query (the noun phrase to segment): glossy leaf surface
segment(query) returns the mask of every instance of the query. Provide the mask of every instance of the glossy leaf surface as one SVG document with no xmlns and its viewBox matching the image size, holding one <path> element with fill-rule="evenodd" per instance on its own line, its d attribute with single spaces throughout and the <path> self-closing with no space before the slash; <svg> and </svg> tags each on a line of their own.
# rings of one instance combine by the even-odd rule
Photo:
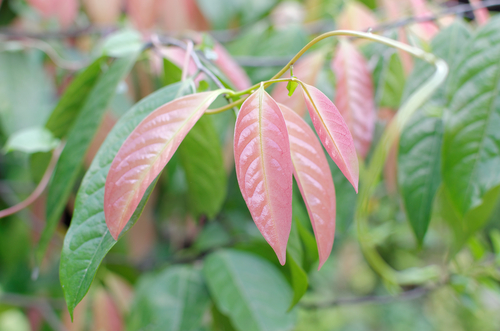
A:
<svg viewBox="0 0 500 331">
<path fill-rule="evenodd" d="M 294 65 L 293 72 L 296 77 L 307 84 L 313 85 L 315 84 L 319 73 L 325 61 L 325 53 L 318 51 L 309 54 L 305 56 Z M 303 117 L 306 112 L 306 108 L 304 100 L 300 93 L 294 93 L 291 97 L 289 94 L 286 83 L 277 83 L 271 95 L 278 103 L 286 105 Z M 289 78 L 291 74 L 287 73 L 284 77 Z"/>
<path fill-rule="evenodd" d="M 161 330 L 184 331 L 198 330 L 202 323 L 202 318 L 209 305 L 210 300 L 208 293 L 201 271 L 195 269 L 191 266 L 174 266 L 164 270 L 157 275 L 147 275 L 141 278 L 138 285 L 127 324 L 129 330 Z"/>
<path fill-rule="evenodd" d="M 130 70 L 136 59 L 136 55 L 116 60 L 105 74 L 101 76 L 89 95 L 74 122 L 73 128 L 69 131 L 66 143 L 54 171 L 48 190 L 46 209 L 46 225 L 43 231 L 38 245 L 37 254 L 38 261 L 40 262 L 44 254 L 48 244 L 57 226 L 59 220 L 80 172 L 85 156 L 94 137 L 102 121 L 104 113 L 111 102 L 118 85 Z"/>
<path fill-rule="evenodd" d="M 412 116 L 401 134 L 398 158 L 398 182 L 402 194 L 407 216 L 418 241 L 421 246 L 430 221 L 433 203 L 437 190 L 441 182 L 441 148 L 443 136 L 443 123 L 441 115 L 447 104 L 446 90 L 453 79 L 454 74 L 457 70 L 457 63 L 470 35 L 465 25 L 458 20 L 449 27 L 440 32 L 432 41 L 431 46 L 435 55 L 445 60 L 449 64 L 450 74 L 446 81 L 418 111 Z M 416 61 L 414 70 L 409 77 L 404 94 L 405 100 L 432 75 L 434 67 L 422 61 Z"/>
<path fill-rule="evenodd" d="M 353 139 L 347 125 L 339 111 L 331 101 L 320 91 L 316 88 L 306 84 L 302 84 L 302 88 L 307 107 L 315 129 L 323 145 L 332 159 L 353 186 L 357 192 L 358 188 L 359 172 L 359 165 Z"/>
<path fill-rule="evenodd" d="M 207 115 L 201 117 L 182 142 L 178 149 L 181 162 L 186 175 L 190 205 L 190 209 L 196 217 L 202 214 L 206 215 L 210 219 L 214 217 L 220 210 L 226 196 L 227 184 L 226 173 L 224 169 L 222 151 L 218 136 L 211 119 L 212 118 Z"/>
<path fill-rule="evenodd" d="M 373 82 L 367 63 L 362 54 L 358 52 L 354 46 L 347 41 L 342 41 L 339 45 L 338 49 L 332 63 L 332 69 L 336 76 L 337 81 L 335 99 L 335 103 L 351 131 L 356 149 L 361 157 L 365 158 L 370 148 L 373 137 L 376 119 Z"/>
<path fill-rule="evenodd" d="M 60 269 L 60 278 L 68 308 L 71 313 L 87 292 L 102 260 L 107 253 L 116 243 L 110 234 L 106 225 L 104 214 L 104 195 L 105 179 L 114 158 L 120 147 L 136 126 L 155 109 L 179 96 L 180 84 L 174 84 L 164 88 L 143 99 L 127 112 L 116 124 L 100 148 L 82 182 L 76 198 L 75 207 L 71 224 L 65 237 L 61 258 Z M 130 228 L 140 216 L 148 197 L 147 193 L 129 223 Z"/>
<path fill-rule="evenodd" d="M 66 89 L 56 107 L 55 107 L 45 125 L 57 138 L 64 138 L 74 123 L 75 120 L 92 90 L 103 70 L 106 58 L 104 57 L 99 57 L 83 71 L 77 75 Z"/>
<path fill-rule="evenodd" d="M 291 225 L 292 211 L 292 177 L 293 167 L 290 155 L 290 148 L 286 124 L 280 109 L 276 102 L 261 87 L 246 100 L 242 105 L 236 121 L 234 140 L 234 148 L 236 172 L 240 189 L 254 221 L 261 233 L 274 250 L 281 264 L 285 264 L 286 256 L 286 247 Z"/>
<path fill-rule="evenodd" d="M 216 97 L 226 90 L 218 90 L 216 91 L 199 93 L 183 97 L 170 102 L 160 107 L 143 120 L 134 130 L 121 147 L 112 164 L 106 180 L 104 207 L 106 222 L 113 238 L 117 239 L 137 207 L 144 193 L 148 187 L 168 162 L 184 138 Z"/>
<path fill-rule="evenodd" d="M 317 243 L 319 255 L 319 269 L 329 256 L 332 248 L 335 232 L 335 221 L 336 211 L 335 190 L 330 169 L 322 147 L 314 132 L 304 120 L 290 109 L 283 105 L 279 105 L 283 112 L 289 135 L 291 156 L 294 169 L 294 175 L 307 208 L 314 231 Z"/>
<path fill-rule="evenodd" d="M 443 147 L 443 178 L 446 189 L 454 206 L 461 215 L 481 204 L 485 194 L 500 183 L 500 129 L 500 98 L 498 92 L 500 84 L 500 36 L 497 32 L 500 27 L 500 19 L 496 18 L 481 28 L 468 44 L 459 62 L 450 92 L 451 100 L 446 120 Z"/>
<path fill-rule="evenodd" d="M 235 328 L 240 331 L 258 331 L 291 330 L 295 322 L 295 311 L 286 313 L 292 299 L 292 291 L 281 273 L 269 262 L 255 255 L 233 250 L 222 250 L 209 256 L 205 261 L 203 271 L 211 294 L 218 309 L 230 318 Z"/>
</svg>

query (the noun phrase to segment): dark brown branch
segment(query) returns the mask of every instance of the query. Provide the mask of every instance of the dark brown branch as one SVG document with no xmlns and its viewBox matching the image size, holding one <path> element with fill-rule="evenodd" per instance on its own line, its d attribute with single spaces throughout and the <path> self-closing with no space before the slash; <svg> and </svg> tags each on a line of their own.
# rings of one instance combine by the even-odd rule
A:
<svg viewBox="0 0 500 331">
<path fill-rule="evenodd" d="M 353 298 L 342 298 L 331 301 L 326 302 L 314 303 L 304 303 L 300 304 L 300 307 L 306 309 L 321 309 L 334 307 L 338 306 L 353 305 L 374 303 L 375 304 L 385 304 L 402 301 L 406 301 L 416 299 L 421 297 L 436 289 L 431 287 L 418 287 L 408 291 L 403 292 L 398 295 L 392 296 L 393 295 L 381 296 L 368 296 Z"/>
</svg>

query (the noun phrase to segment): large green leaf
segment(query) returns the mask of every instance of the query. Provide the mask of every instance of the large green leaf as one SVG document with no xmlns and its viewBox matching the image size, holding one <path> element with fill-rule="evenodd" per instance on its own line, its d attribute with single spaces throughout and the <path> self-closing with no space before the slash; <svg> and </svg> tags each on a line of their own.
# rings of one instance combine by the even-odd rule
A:
<svg viewBox="0 0 500 331">
<path fill-rule="evenodd" d="M 223 155 L 218 136 L 211 119 L 208 115 L 201 117 L 185 138 L 179 147 L 178 151 L 183 169 L 184 167 L 189 190 L 189 200 L 192 213 L 196 216 L 204 213 L 209 218 L 213 218 L 220 210 L 226 196 L 227 186 L 227 180 L 223 162 Z"/>
<path fill-rule="evenodd" d="M 22 129 L 35 126 L 42 126 L 51 110 L 55 93 L 53 83 L 43 69 L 43 55 L 40 51 L 18 52 L 12 52 L 6 51 L 0 53 L 0 115 L 3 132 L 7 135 Z"/>
<path fill-rule="evenodd" d="M 380 81 L 376 84 L 377 88 L 376 94 L 376 98 L 378 106 L 393 109 L 398 109 L 400 105 L 406 78 L 405 77 L 404 69 L 399 54 L 393 51 L 387 55 L 383 62 L 383 66 L 379 77 Z"/>
<path fill-rule="evenodd" d="M 302 266 L 304 258 L 304 254 L 299 232 L 297 225 L 297 221 L 292 223 L 287 249 L 287 262 L 286 266 L 288 267 L 291 279 L 291 283 L 294 295 L 291 303 L 289 309 L 292 309 L 300 300 L 307 290 L 308 286 L 308 277 Z"/>
<path fill-rule="evenodd" d="M 65 238 L 61 257 L 60 272 L 60 278 L 69 311 L 72 312 L 77 303 L 85 296 L 91 284 L 97 270 L 103 258 L 116 242 L 110 235 L 105 222 L 103 207 L 105 179 L 110 166 L 117 152 L 130 133 L 147 115 L 160 106 L 171 101 L 178 96 L 182 84 L 174 84 L 166 87 L 143 99 L 127 112 L 117 123 L 101 146 L 83 180 L 76 198 L 75 208 L 72 221 Z M 139 216 L 150 193 L 147 192 L 129 223 L 127 227 L 132 226 Z"/>
<path fill-rule="evenodd" d="M 443 181 L 452 203 L 460 215 L 464 216 L 469 211 L 482 204 L 484 196 L 493 188 L 500 184 L 500 108 L 500 95 L 499 91 L 500 81 L 500 39 L 500 18 L 495 18 L 481 28 L 464 49 L 453 78 L 453 82 L 450 92 L 451 99 L 448 113 L 445 118 L 445 128 L 443 144 Z"/>
<path fill-rule="evenodd" d="M 430 221 L 433 201 L 441 180 L 440 168 L 441 162 L 441 150 L 443 131 L 443 123 L 441 116 L 447 103 L 446 92 L 450 78 L 447 80 L 423 106 L 414 114 L 405 127 L 401 135 L 398 157 L 398 181 L 403 198 L 408 218 L 418 241 L 421 246 Z M 452 73 L 456 71 L 457 61 L 466 42 L 471 34 L 462 21 L 458 21 L 438 34 L 430 44 L 435 55 L 445 60 L 448 64 Z M 417 61 L 405 88 L 404 99 L 406 99 L 433 74 L 434 67 L 423 61 Z"/>
<path fill-rule="evenodd" d="M 90 93 L 77 117 L 74 121 L 74 125 L 69 132 L 65 147 L 61 154 L 55 169 L 48 189 L 46 209 L 46 223 L 39 242 L 36 254 L 38 263 L 42 260 L 49 242 L 56 228 L 69 196 L 78 178 L 84 158 L 96 132 L 101 124 L 104 113 L 111 101 L 115 93 L 117 86 L 129 71 L 134 63 L 137 55 L 119 59 L 114 62 L 106 73 L 101 76 Z"/>
<path fill-rule="evenodd" d="M 52 132 L 55 137 L 60 138 L 65 137 L 70 129 L 97 81 L 103 70 L 106 57 L 99 57 L 83 71 L 75 77 L 71 83 L 66 89 L 54 110 L 52 112 L 45 126 Z"/>
<path fill-rule="evenodd" d="M 292 291 L 281 273 L 269 262 L 253 254 L 232 250 L 222 250 L 210 255 L 205 261 L 204 272 L 210 292 L 219 310 L 230 318 L 235 328 L 240 331 L 269 330 L 291 330 L 295 323 L 295 311 L 286 313 L 293 296 Z"/>
<path fill-rule="evenodd" d="M 197 270 L 190 266 L 174 266 L 166 269 L 157 275 L 152 276 L 150 275 L 145 276 L 140 280 L 136 290 L 127 325 L 127 330 L 190 331 L 199 330 L 203 316 L 209 306 L 210 300 L 201 271 Z"/>
</svg>

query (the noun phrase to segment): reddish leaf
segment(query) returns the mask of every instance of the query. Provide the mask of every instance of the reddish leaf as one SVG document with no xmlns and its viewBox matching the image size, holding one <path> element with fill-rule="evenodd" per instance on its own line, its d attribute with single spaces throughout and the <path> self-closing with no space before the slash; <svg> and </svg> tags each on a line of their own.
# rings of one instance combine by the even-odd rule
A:
<svg viewBox="0 0 500 331">
<path fill-rule="evenodd" d="M 127 12 L 132 22 L 137 29 L 141 30 L 145 30 L 153 28 L 157 16 L 158 0 L 127 0 Z"/>
<path fill-rule="evenodd" d="M 249 88 L 251 86 L 251 82 L 248 76 L 245 71 L 241 68 L 231 56 L 222 45 L 216 43 L 214 50 L 217 54 L 217 58 L 214 63 L 220 68 L 222 72 L 231 82 L 237 89 L 242 90 Z"/>
<path fill-rule="evenodd" d="M 339 111 L 335 106 L 321 91 L 314 87 L 303 83 L 301 85 L 308 110 L 314 126 L 323 145 L 332 159 L 337 165 L 344 175 L 353 186 L 357 193 L 358 189 L 359 171 L 359 166 L 353 139 L 347 125 Z"/>
<path fill-rule="evenodd" d="M 105 184 L 104 211 L 107 225 L 112 236 L 116 240 L 135 210 L 147 188 L 168 162 L 186 135 L 217 96 L 227 91 L 221 90 L 199 93 L 180 98 L 168 103 L 157 109 L 145 118 L 134 130 L 121 147 L 111 165 Z"/>
<path fill-rule="evenodd" d="M 98 288 L 95 293 L 93 302 L 92 307 L 94 317 L 92 330 L 112 330 L 119 331 L 124 330 L 124 324 L 122 315 L 112 297 L 102 288 Z"/>
<path fill-rule="evenodd" d="M 329 256 L 334 242 L 336 209 L 335 190 L 330 169 L 322 147 L 315 134 L 306 122 L 298 115 L 286 106 L 280 104 L 285 120 L 289 136 L 291 156 L 294 169 L 294 175 L 307 208 L 315 235 L 319 254 L 319 270 Z"/>
<path fill-rule="evenodd" d="M 42 16 L 46 18 L 56 16 L 62 28 L 66 28 L 73 22 L 76 17 L 78 13 L 78 7 L 79 5 L 77 0 L 28 0 L 28 3 L 38 11 Z"/>
<path fill-rule="evenodd" d="M 337 80 L 335 103 L 347 124 L 353 136 L 355 146 L 357 151 L 362 158 L 365 158 L 370 148 L 374 131 L 376 118 L 374 96 L 374 91 L 371 74 L 366 61 L 353 45 L 348 42 L 343 40 L 340 44 L 335 57 L 332 62 L 332 69 L 335 73 Z"/>
<path fill-rule="evenodd" d="M 323 66 L 325 57 L 323 52 L 319 51 L 317 52 L 312 52 L 297 62 L 294 66 L 293 71 L 294 75 L 302 81 L 308 84 L 315 84 L 318 74 Z M 271 94 L 276 101 L 289 107 L 302 117 L 306 113 L 306 107 L 304 101 L 300 93 L 294 93 L 290 98 L 288 95 L 288 91 L 286 87 L 286 83 L 278 83 Z M 290 77 L 290 75 L 288 74 L 283 77 Z"/>
<path fill-rule="evenodd" d="M 291 229 L 292 207 L 292 178 L 293 168 L 290 153 L 289 139 L 285 122 L 279 106 L 265 91 L 262 87 L 254 93 L 244 102 L 238 115 L 235 127 L 234 149 L 236 172 L 240 189 L 255 223 L 266 240 L 274 250 L 281 264 L 285 263 L 288 237 Z"/>
<path fill-rule="evenodd" d="M 195 0 L 185 0 L 181 1 L 175 0 L 159 0 L 161 1 L 159 9 L 160 19 L 164 30 L 171 31 L 196 30 L 201 31 L 209 30 L 210 28 L 207 21 L 201 12 Z"/>
<path fill-rule="evenodd" d="M 487 23 L 489 19 L 490 16 L 487 8 L 481 8 L 474 10 L 474 13 L 475 19 L 478 25 L 483 25 Z M 480 5 L 482 1 L 478 0 L 470 0 L 470 3 L 473 5 Z"/>
<path fill-rule="evenodd" d="M 118 19 L 122 10 L 123 0 L 109 0 L 105 1 L 99 0 L 83 0 L 83 4 L 86 11 L 91 21 L 98 24 L 109 25 L 115 23 Z"/>
<path fill-rule="evenodd" d="M 355 1 L 349 1 L 345 6 L 342 12 L 341 12 L 337 21 L 338 25 L 338 29 L 346 30 L 365 31 L 378 25 L 377 19 L 370 9 L 363 4 L 359 2 Z"/>
<path fill-rule="evenodd" d="M 27 0 L 28 3 L 33 7 L 44 17 L 50 17 L 54 12 L 55 5 L 53 5 L 59 1 L 57 0 Z"/>
<path fill-rule="evenodd" d="M 439 28 L 437 26 L 434 22 L 421 22 L 423 23 L 416 24 L 413 28 L 414 32 L 421 38 L 425 40 L 430 40 L 439 32 Z M 432 12 L 428 8 L 425 0 L 410 0 L 411 6 L 416 18 L 432 16 Z"/>
</svg>

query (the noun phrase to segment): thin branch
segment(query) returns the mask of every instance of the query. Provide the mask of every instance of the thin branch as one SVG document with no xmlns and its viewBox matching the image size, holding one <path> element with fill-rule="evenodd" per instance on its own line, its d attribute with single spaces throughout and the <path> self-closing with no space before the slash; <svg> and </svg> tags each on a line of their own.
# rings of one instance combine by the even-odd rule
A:
<svg viewBox="0 0 500 331">
<path fill-rule="evenodd" d="M 35 201 L 42 193 L 45 189 L 51 177 L 59 157 L 62 150 L 62 145 L 54 150 L 51 160 L 46 170 L 42 179 L 36 188 L 33 192 L 28 198 L 21 202 L 13 206 L 6 209 L 0 211 L 0 219 L 18 212 L 23 209 L 27 207 Z"/>
<path fill-rule="evenodd" d="M 326 302 L 314 303 L 304 303 L 300 304 L 300 307 L 306 309 L 321 309 L 334 307 L 338 306 L 353 305 L 374 303 L 377 304 L 386 304 L 396 302 L 412 300 L 422 297 L 430 292 L 436 288 L 429 287 L 417 287 L 417 288 L 404 292 L 394 296 L 390 295 L 382 296 L 368 296 L 353 298 L 342 298 L 331 301 Z"/>
</svg>

